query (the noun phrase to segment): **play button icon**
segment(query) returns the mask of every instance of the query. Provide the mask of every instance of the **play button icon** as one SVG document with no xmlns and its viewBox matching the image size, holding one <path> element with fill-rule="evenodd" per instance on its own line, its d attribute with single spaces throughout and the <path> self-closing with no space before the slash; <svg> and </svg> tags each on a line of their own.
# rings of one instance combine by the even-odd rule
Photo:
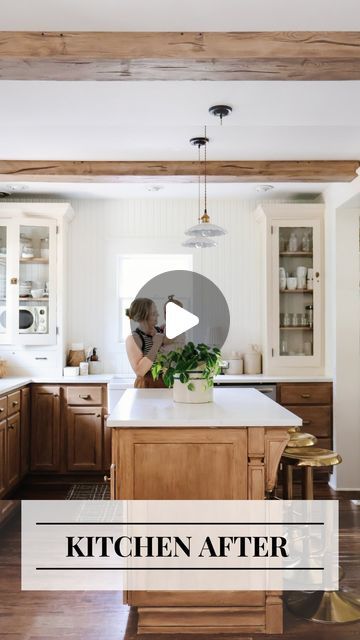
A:
<svg viewBox="0 0 360 640">
<path fill-rule="evenodd" d="M 174 340 L 178 336 L 184 336 L 183 343 L 205 344 L 209 346 L 215 346 L 221 349 L 227 338 L 230 325 L 230 316 L 228 304 L 223 294 L 217 285 L 205 276 L 194 271 L 186 270 L 170 270 L 161 273 L 148 280 L 141 288 L 134 297 L 150 300 L 153 304 L 156 312 L 156 325 L 160 331 L 164 332 L 167 339 Z M 134 319 L 130 319 L 132 333 L 140 329 L 146 332 L 146 327 Z"/>
<path fill-rule="evenodd" d="M 199 318 L 195 315 L 170 301 L 166 307 L 166 338 L 173 339 L 199 324 Z"/>
</svg>

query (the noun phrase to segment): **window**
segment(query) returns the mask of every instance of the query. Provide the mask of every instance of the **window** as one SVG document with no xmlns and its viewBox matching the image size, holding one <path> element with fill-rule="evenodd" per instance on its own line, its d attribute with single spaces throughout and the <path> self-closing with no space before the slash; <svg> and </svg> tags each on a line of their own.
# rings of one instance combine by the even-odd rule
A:
<svg viewBox="0 0 360 640">
<path fill-rule="evenodd" d="M 192 255 L 188 254 L 133 254 L 118 256 L 117 269 L 117 288 L 119 303 L 119 342 L 124 342 L 127 335 L 131 332 L 129 319 L 126 317 L 125 312 L 141 288 L 152 278 L 162 273 L 174 270 L 192 270 L 193 266 L 193 262 Z M 159 302 L 154 298 L 155 303 Z"/>
</svg>

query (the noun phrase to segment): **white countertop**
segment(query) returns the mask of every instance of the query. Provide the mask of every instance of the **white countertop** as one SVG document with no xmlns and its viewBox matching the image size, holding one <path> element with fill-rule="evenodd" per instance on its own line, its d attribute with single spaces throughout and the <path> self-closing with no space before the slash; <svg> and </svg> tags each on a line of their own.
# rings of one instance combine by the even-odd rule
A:
<svg viewBox="0 0 360 640">
<path fill-rule="evenodd" d="M 254 384 L 285 382 L 302 382 L 306 383 L 319 382 L 332 382 L 332 378 L 325 376 L 303 376 L 299 375 L 295 376 L 274 376 L 262 374 L 252 375 L 245 374 L 239 375 L 241 374 L 235 375 L 226 374 L 215 376 L 214 380 L 215 384 L 233 384 L 238 383 L 249 384 L 256 383 Z"/>
<path fill-rule="evenodd" d="M 107 427 L 250 427 L 281 427 L 302 426 L 302 420 L 289 411 L 265 396 L 257 390 L 249 388 L 223 389 L 214 389 L 214 402 L 199 404 L 191 404 L 173 403 L 173 390 L 161 389 L 128 389 L 117 404 L 107 421 Z"/>
<path fill-rule="evenodd" d="M 94 375 L 70 377 L 59 376 L 55 377 L 44 376 L 42 377 L 10 377 L 0 378 L 0 395 L 5 394 L 11 391 L 31 383 L 48 384 L 91 384 L 95 383 L 100 384 L 105 384 L 109 383 L 113 376 L 113 374 L 103 374 L 101 375 Z"/>
</svg>

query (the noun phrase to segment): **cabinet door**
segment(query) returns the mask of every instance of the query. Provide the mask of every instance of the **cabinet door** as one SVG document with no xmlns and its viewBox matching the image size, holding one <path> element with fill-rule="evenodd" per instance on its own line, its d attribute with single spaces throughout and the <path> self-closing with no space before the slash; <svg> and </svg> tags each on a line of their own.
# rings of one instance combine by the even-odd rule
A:
<svg viewBox="0 0 360 640">
<path fill-rule="evenodd" d="M 1 220 L 0 231 L 0 344 L 10 344 L 14 342 L 14 331 L 16 315 L 15 314 L 15 308 L 17 297 L 17 274 L 16 265 L 14 259 L 14 252 L 17 251 L 16 234 L 16 225 L 12 222 L 5 223 Z"/>
<path fill-rule="evenodd" d="M 69 471 L 84 471 L 101 470 L 102 466 L 102 424 L 103 420 L 101 407 L 79 407 L 69 406 L 67 409 L 67 467 Z"/>
<path fill-rule="evenodd" d="M 17 484 L 20 479 L 20 412 L 7 419 L 7 436 L 6 440 L 7 458 L 7 489 L 9 489 Z"/>
<path fill-rule="evenodd" d="M 32 418 L 31 441 L 31 469 L 34 471 L 39 470 L 54 471 L 58 471 L 60 467 L 60 388 L 56 386 L 51 386 L 33 385 L 32 390 Z"/>
<path fill-rule="evenodd" d="M 281 367 L 320 366 L 322 361 L 322 303 L 321 284 L 322 272 L 321 241 L 321 220 L 274 220 L 272 227 L 272 320 L 271 357 L 274 364 Z"/>
<path fill-rule="evenodd" d="M 26 387 L 21 390 L 21 458 L 20 469 L 21 473 L 21 477 L 29 472 L 30 464 L 30 388 Z"/>
<path fill-rule="evenodd" d="M 6 459 L 6 444 L 7 426 L 7 422 L 8 421 L 4 420 L 0 422 L 0 498 L 6 493 L 7 487 L 7 482 Z"/>
<path fill-rule="evenodd" d="M 56 222 L 47 220 L 39 220 L 28 218 L 25 224 L 18 225 L 18 277 L 19 283 L 17 305 L 17 319 L 16 344 L 35 345 L 56 344 Z"/>
</svg>

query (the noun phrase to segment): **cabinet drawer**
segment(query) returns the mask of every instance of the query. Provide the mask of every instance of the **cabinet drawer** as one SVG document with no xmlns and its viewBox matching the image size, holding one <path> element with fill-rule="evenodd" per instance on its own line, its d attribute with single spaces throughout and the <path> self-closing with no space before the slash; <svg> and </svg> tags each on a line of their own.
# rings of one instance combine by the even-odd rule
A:
<svg viewBox="0 0 360 640">
<path fill-rule="evenodd" d="M 0 420 L 3 420 L 7 415 L 7 396 L 0 398 Z"/>
<path fill-rule="evenodd" d="M 69 385 L 66 389 L 66 397 L 68 405 L 102 405 L 102 387 L 93 385 L 89 386 L 83 386 Z"/>
<path fill-rule="evenodd" d="M 287 384 L 280 384 L 280 404 L 284 405 L 313 404 L 332 404 L 332 383 L 304 384 L 300 383 L 294 384 Z"/>
<path fill-rule="evenodd" d="M 302 406 L 286 405 L 287 409 L 296 415 L 300 417 L 303 421 L 302 431 L 307 432 L 319 437 L 331 438 L 332 432 L 332 408 L 329 406 Z"/>
<path fill-rule="evenodd" d="M 20 411 L 20 400 L 21 394 L 20 390 L 15 392 L 8 395 L 8 414 L 9 416 L 14 414 Z"/>
</svg>

